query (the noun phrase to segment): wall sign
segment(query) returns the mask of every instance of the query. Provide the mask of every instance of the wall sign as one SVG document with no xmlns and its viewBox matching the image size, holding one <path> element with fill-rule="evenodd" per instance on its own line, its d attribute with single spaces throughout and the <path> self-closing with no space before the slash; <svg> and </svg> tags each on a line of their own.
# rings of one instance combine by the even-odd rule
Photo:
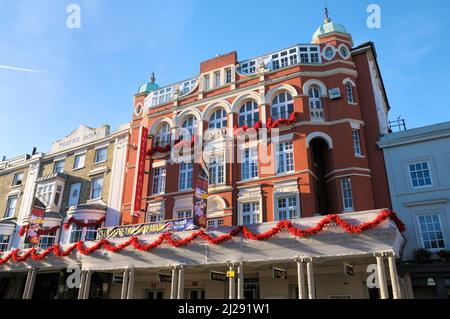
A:
<svg viewBox="0 0 450 319">
<path fill-rule="evenodd" d="M 287 270 L 286 270 L 279 268 L 274 267 L 272 268 L 273 272 L 273 278 L 278 279 L 287 279 Z"/>
<path fill-rule="evenodd" d="M 133 194 L 131 215 L 134 217 L 139 217 L 141 213 L 141 204 L 142 196 L 144 181 L 145 170 L 146 154 L 147 143 L 148 133 L 148 128 L 141 126 L 139 130 L 139 136 L 138 147 L 136 159 L 135 176 Z"/>
<path fill-rule="evenodd" d="M 156 234 L 167 231 L 183 231 L 192 230 L 196 228 L 193 224 L 193 219 L 191 218 L 189 219 L 185 219 L 175 220 L 164 222 L 149 223 L 128 225 L 111 227 L 107 228 L 102 228 L 98 229 L 97 234 L 99 239 L 108 238 L 108 239 L 115 238 L 123 238 L 132 236 L 136 236 Z"/>
<path fill-rule="evenodd" d="M 172 275 L 168 274 L 164 274 L 160 273 L 158 275 L 158 281 L 161 282 L 171 283 L 172 281 Z"/>
<path fill-rule="evenodd" d="M 350 265 L 351 264 L 344 263 L 344 271 L 345 275 L 352 276 L 354 276 L 354 266 Z"/>
<path fill-rule="evenodd" d="M 84 125 L 80 125 L 77 129 L 64 138 L 57 141 L 53 142 L 52 147 L 50 153 L 54 153 L 69 149 L 88 143 L 90 143 L 103 138 L 110 134 L 110 126 L 106 125 L 96 128 L 91 128 Z"/>
<path fill-rule="evenodd" d="M 334 88 L 329 90 L 329 98 L 333 100 L 336 99 L 340 98 L 341 96 L 340 89 L 338 88 Z"/>
<path fill-rule="evenodd" d="M 227 281 L 227 274 L 222 272 L 218 272 L 212 271 L 210 273 L 210 280 L 219 281 Z"/>
</svg>

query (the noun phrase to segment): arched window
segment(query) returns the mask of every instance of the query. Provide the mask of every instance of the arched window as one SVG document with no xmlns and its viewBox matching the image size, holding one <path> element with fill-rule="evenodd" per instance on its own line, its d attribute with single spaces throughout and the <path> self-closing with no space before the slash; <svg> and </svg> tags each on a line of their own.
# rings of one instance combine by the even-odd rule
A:
<svg viewBox="0 0 450 319">
<path fill-rule="evenodd" d="M 311 120 L 318 121 L 322 121 L 324 120 L 324 116 L 323 107 L 321 99 L 321 91 L 319 87 L 314 85 L 310 87 L 308 92 L 309 98 L 309 103 L 311 118 Z"/>
<path fill-rule="evenodd" d="M 258 106 L 256 102 L 252 100 L 250 100 L 243 104 L 240 109 L 239 114 L 239 126 L 247 125 L 248 126 L 252 126 L 257 122 L 259 121 L 259 110 Z"/>
<path fill-rule="evenodd" d="M 170 140 L 170 128 L 168 123 L 162 123 L 157 133 L 155 140 L 155 145 L 158 146 L 163 146 L 161 147 L 168 145 Z"/>
<path fill-rule="evenodd" d="M 355 101 L 353 92 L 353 88 L 351 84 L 352 83 L 347 83 L 346 85 L 347 101 L 350 103 L 354 103 Z"/>
<path fill-rule="evenodd" d="M 212 114 L 209 120 L 208 127 L 209 129 L 220 128 L 226 128 L 227 124 L 227 115 L 225 110 L 223 109 L 218 109 Z"/>
<path fill-rule="evenodd" d="M 182 129 L 183 128 L 187 130 L 188 130 L 192 138 L 195 132 L 196 124 L 197 121 L 195 117 L 194 116 L 190 116 L 186 118 L 182 125 Z"/>
<path fill-rule="evenodd" d="M 293 111 L 294 108 L 292 95 L 288 92 L 283 92 L 279 94 L 275 96 L 276 97 L 272 100 L 271 111 L 271 115 L 274 121 L 283 118 L 287 119 Z"/>
</svg>

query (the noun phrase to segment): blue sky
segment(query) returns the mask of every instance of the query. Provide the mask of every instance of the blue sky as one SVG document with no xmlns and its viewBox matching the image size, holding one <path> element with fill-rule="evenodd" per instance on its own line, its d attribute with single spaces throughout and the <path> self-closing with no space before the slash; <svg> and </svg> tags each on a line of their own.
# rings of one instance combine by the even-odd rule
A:
<svg viewBox="0 0 450 319">
<path fill-rule="evenodd" d="M 151 72 L 155 72 L 158 85 L 166 85 L 198 74 L 200 61 L 234 50 L 242 60 L 298 43 L 310 43 L 313 32 L 323 22 L 323 6 L 327 4 L 333 21 L 344 24 L 353 37 L 355 45 L 371 40 L 375 42 L 381 69 L 392 109 L 390 115 L 391 120 L 401 115 L 406 120 L 408 129 L 450 120 L 450 108 L 447 95 L 450 90 L 449 72 L 450 68 L 448 33 L 450 29 L 448 1 L 368 1 L 354 0 L 284 1 L 228 1 L 72 0 L 0 0 L 0 157 L 5 155 L 9 158 L 24 153 L 30 153 L 33 146 L 44 152 L 50 149 L 52 141 L 65 136 L 81 124 L 95 127 L 107 123 L 114 129 L 131 119 L 133 95 L 140 84 L 148 81 Z M 381 6 L 382 29 L 368 29 L 366 8 L 371 2 Z M 66 28 L 67 6 L 73 3 L 81 6 L 81 29 Z M 43 72 L 31 72 L 13 68 L 36 70 Z"/>
</svg>

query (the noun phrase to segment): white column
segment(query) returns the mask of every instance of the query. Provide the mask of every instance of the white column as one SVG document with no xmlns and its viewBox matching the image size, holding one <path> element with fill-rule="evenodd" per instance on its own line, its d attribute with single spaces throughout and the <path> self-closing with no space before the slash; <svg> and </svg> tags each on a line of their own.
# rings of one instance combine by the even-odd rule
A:
<svg viewBox="0 0 450 319">
<path fill-rule="evenodd" d="M 237 285 L 237 299 L 244 299 L 244 281 L 243 270 L 243 266 L 242 262 L 238 262 L 240 263 L 237 263 L 238 278 Z"/>
<path fill-rule="evenodd" d="M 178 268 L 179 271 L 178 276 L 178 284 L 177 299 L 184 299 L 184 269 L 183 265 L 179 265 Z"/>
<path fill-rule="evenodd" d="M 128 299 L 133 299 L 134 290 L 135 274 L 135 269 L 133 268 L 132 267 L 129 271 L 128 285 L 127 298 Z"/>
<path fill-rule="evenodd" d="M 88 270 L 87 272 L 86 270 L 85 280 L 83 296 L 83 299 L 89 299 L 90 286 L 91 282 L 92 271 Z"/>
<path fill-rule="evenodd" d="M 80 286 L 78 292 L 78 299 L 83 299 L 84 295 L 84 289 L 86 281 L 86 272 L 82 271 L 81 270 Z"/>
<path fill-rule="evenodd" d="M 305 283 L 304 276 L 304 269 L 303 260 L 300 258 L 296 258 L 297 267 L 298 283 L 298 298 L 301 299 L 306 299 Z"/>
<path fill-rule="evenodd" d="M 380 286 L 380 289 L 381 299 L 388 299 L 387 281 L 386 280 L 385 269 L 383 257 L 383 253 L 376 253 L 375 255 L 377 262 L 378 281 Z"/>
<path fill-rule="evenodd" d="M 123 273 L 122 291 L 121 292 L 121 299 L 126 299 L 127 297 L 128 280 L 128 276 L 129 274 L 128 269 L 125 269 Z"/>
<path fill-rule="evenodd" d="M 390 276 L 393 294 L 393 298 L 396 299 L 400 299 L 402 298 L 399 280 L 397 270 L 395 259 L 395 254 L 392 252 L 390 252 L 386 254 L 388 256 L 388 260 Z"/>
<path fill-rule="evenodd" d="M 232 277 L 228 277 L 229 281 L 229 299 L 234 299 L 236 298 L 235 293 L 236 292 L 235 285 L 235 278 L 234 276 Z M 234 268 L 233 264 L 230 264 L 229 269 L 230 272 L 234 272 L 235 268 Z"/>
<path fill-rule="evenodd" d="M 308 293 L 309 299 L 316 299 L 315 289 L 315 285 L 313 269 L 313 262 L 312 258 L 308 258 L 307 261 L 307 273 L 308 289 Z"/>
<path fill-rule="evenodd" d="M 171 294 L 170 298 L 172 299 L 176 299 L 177 297 L 177 293 L 178 277 L 178 273 L 177 268 L 176 266 L 172 266 L 172 273 L 171 290 Z"/>
<path fill-rule="evenodd" d="M 31 299 L 32 297 L 34 286 L 37 270 L 34 268 L 30 268 L 32 269 L 29 269 L 26 280 L 26 282 L 22 298 L 25 299 Z"/>
</svg>

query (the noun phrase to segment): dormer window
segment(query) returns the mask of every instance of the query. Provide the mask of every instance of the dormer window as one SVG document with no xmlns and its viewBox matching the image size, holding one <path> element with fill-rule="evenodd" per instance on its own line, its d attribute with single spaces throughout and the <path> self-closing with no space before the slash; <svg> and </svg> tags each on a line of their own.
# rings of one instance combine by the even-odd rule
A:
<svg viewBox="0 0 450 319">
<path fill-rule="evenodd" d="M 23 177 L 23 172 L 20 172 L 15 174 L 14 175 L 12 186 L 14 187 L 15 186 L 20 186 L 22 185 Z"/>
</svg>

